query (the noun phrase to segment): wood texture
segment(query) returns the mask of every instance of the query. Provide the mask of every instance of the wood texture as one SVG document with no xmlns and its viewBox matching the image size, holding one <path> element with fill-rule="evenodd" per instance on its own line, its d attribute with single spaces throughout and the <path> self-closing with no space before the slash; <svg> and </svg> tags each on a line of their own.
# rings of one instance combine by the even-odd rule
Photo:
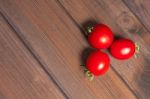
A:
<svg viewBox="0 0 150 99">
<path fill-rule="evenodd" d="M 66 99 L 58 89 L 57 87 L 47 75 L 43 70 L 39 64 L 33 57 L 30 53 L 21 42 L 15 34 L 13 30 L 12 29 L 2 17 L 1 15 L 0 18 L 0 99 L 51 99 L 49 98 L 53 97 L 53 99 Z"/>
<path fill-rule="evenodd" d="M 146 31 L 142 31 L 141 35 L 142 34 L 143 41 L 144 39 L 145 41 L 146 42 L 148 46 L 147 48 L 150 48 L 150 37 L 149 39 L 150 35 L 149 33 L 150 29 L 150 23 L 149 25 L 150 10 L 149 12 L 150 5 L 149 7 L 150 1 L 148 0 L 131 0 L 129 3 L 129 0 L 124 0 L 124 2 L 135 15 L 139 20 L 145 27 L 147 29 Z M 147 98 L 148 99 L 150 96 L 150 78 L 149 80 L 150 74 L 150 62 L 149 64 L 150 60 L 149 55 L 150 55 L 149 53 L 145 53 L 145 61 L 146 61 L 144 65 L 143 74 L 142 72 L 140 83 L 139 82 L 141 90 L 144 92 Z"/>
<path fill-rule="evenodd" d="M 141 23 L 142 24 L 144 25 L 147 30 L 145 32 L 141 27 L 141 33 L 144 38 L 143 38 L 146 42 L 149 48 L 150 45 L 149 41 L 150 42 L 149 36 L 150 26 L 149 22 L 150 20 L 149 18 L 150 14 L 149 7 L 150 1 L 148 0 L 132 0 L 129 2 L 128 0 L 124 0 L 125 3 L 129 8 L 135 15 L 139 20 Z"/>
<path fill-rule="evenodd" d="M 149 12 L 150 5 L 149 7 L 150 1 L 148 0 L 123 0 L 124 2 L 129 8 L 136 16 L 141 22 L 141 23 L 145 25 L 145 26 L 150 32 L 150 26 L 149 22 L 150 20 L 149 18 L 150 14 L 150 10 Z"/>
<path fill-rule="evenodd" d="M 116 74 L 112 69 L 105 75 L 96 79 L 92 82 L 87 81 L 80 66 L 82 62 L 82 55 L 84 50 L 88 51 L 89 47 L 85 39 L 80 30 L 73 22 L 64 11 L 56 1 L 51 0 L 28 0 L 24 1 L 16 0 L 12 1 L 10 0 L 6 0 L 1 2 L 1 6 L 2 12 L 7 19 L 10 23 L 15 29 L 26 44 L 32 51 L 50 74 L 57 83 L 68 97 L 68 98 L 79 99 L 114 99 L 118 98 L 127 99 L 137 99 L 134 95 L 126 85 Z"/>
<path fill-rule="evenodd" d="M 0 52 L 1 53 L 0 60 L 3 68 L 0 69 L 0 77 L 2 77 L 2 81 L 0 81 L 0 99 L 5 97 L 9 99 L 15 98 L 34 99 L 53 99 L 57 98 L 62 99 L 62 98 L 77 99 L 149 99 L 150 95 L 150 81 L 149 77 L 150 65 L 149 67 L 150 59 L 149 57 L 150 53 L 150 35 L 148 31 L 150 30 L 148 5 L 150 2 L 145 0 L 141 1 L 137 0 L 70 0 L 0 0 L 0 11 L 11 27 L 1 17 L 1 24 L 4 29 L 0 27 L 1 32 L 0 41 L 2 46 Z M 94 81 L 91 82 L 86 78 L 80 65 L 84 64 L 87 56 L 93 49 L 87 43 L 85 35 L 85 28 L 87 25 L 91 25 L 98 22 L 109 25 L 117 36 L 120 36 L 129 38 L 136 42 L 138 42 L 141 48 L 139 57 L 136 59 L 134 57 L 126 61 L 121 61 L 114 59 L 110 54 L 111 60 L 111 67 L 106 75 L 100 77 L 96 77 Z M 12 27 L 15 30 L 16 34 L 12 31 Z"/>
<path fill-rule="evenodd" d="M 113 58 L 111 58 L 111 64 L 115 70 L 123 79 L 135 94 L 136 94 L 137 98 L 142 99 L 149 99 L 149 89 L 148 84 L 146 88 L 145 82 L 147 84 L 149 83 L 141 79 L 147 79 L 144 77 L 150 74 L 148 73 L 145 74 L 145 70 L 147 69 L 150 59 L 147 57 L 150 55 L 149 50 L 149 38 L 150 36 L 148 32 L 139 21 L 131 12 L 125 4 L 120 0 L 90 0 L 82 1 L 84 0 L 79 1 L 71 0 L 73 1 L 67 0 L 59 0 L 59 2 L 73 19 L 79 27 L 83 28 L 84 23 L 89 21 L 93 22 L 95 21 L 107 24 L 108 25 L 112 28 L 115 34 L 118 35 L 132 39 L 134 41 L 139 43 L 141 47 L 141 51 L 140 55 L 138 59 L 133 58 L 127 61 L 119 61 Z M 79 12 L 83 14 L 79 15 Z M 148 90 L 143 90 L 146 89 Z"/>
</svg>

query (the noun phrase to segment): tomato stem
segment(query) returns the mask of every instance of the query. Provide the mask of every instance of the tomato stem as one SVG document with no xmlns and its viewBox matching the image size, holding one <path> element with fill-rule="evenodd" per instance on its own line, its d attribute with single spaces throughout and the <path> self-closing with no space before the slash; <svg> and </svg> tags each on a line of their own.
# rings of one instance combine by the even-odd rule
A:
<svg viewBox="0 0 150 99">
<path fill-rule="evenodd" d="M 84 72 L 85 74 L 89 79 L 91 82 L 94 78 L 94 75 L 87 69 L 85 65 L 79 65 L 82 66 L 84 68 Z"/>
<path fill-rule="evenodd" d="M 137 58 L 140 52 L 140 45 L 137 43 L 135 43 L 135 58 Z"/>
<path fill-rule="evenodd" d="M 85 70 L 84 71 L 86 75 L 89 79 L 91 82 L 94 78 L 94 75 L 88 70 L 87 69 Z"/>
<path fill-rule="evenodd" d="M 91 27 L 87 27 L 87 32 L 90 33 L 91 33 L 93 29 L 92 25 Z"/>
</svg>

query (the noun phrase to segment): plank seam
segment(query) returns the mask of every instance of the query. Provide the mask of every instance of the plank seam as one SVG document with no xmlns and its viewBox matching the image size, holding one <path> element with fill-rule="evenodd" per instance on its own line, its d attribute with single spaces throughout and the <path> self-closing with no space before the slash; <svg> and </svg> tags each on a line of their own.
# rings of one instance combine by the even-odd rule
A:
<svg viewBox="0 0 150 99">
<path fill-rule="evenodd" d="M 141 20 L 138 16 L 139 15 L 135 15 L 137 14 L 129 7 L 128 6 L 126 2 L 124 1 L 126 0 L 122 0 L 124 4 L 127 8 L 135 17 L 141 25 L 141 27 L 142 25 L 145 30 L 146 28 L 146 31 L 150 32 L 150 30 L 145 26 L 147 25 L 143 24 L 143 22 Z"/>
<path fill-rule="evenodd" d="M 124 81 L 124 83 L 130 91 L 137 99 L 142 99 L 141 96 L 137 96 L 137 93 L 134 92 L 125 80 L 125 79 L 122 78 L 120 74 L 116 71 L 114 67 L 111 65 L 111 68 L 115 73 L 121 80 L 123 83 Z M 139 98 L 139 97 L 140 97 L 141 98 Z"/>
<path fill-rule="evenodd" d="M 84 32 L 84 31 L 76 21 L 69 13 L 63 5 L 59 0 L 56 0 L 57 2 L 64 11 L 74 23 L 78 28 Z M 135 92 L 131 89 L 127 82 L 123 79 L 119 73 L 111 66 L 111 68 L 120 79 L 125 85 L 134 96 L 138 99 L 139 99 Z M 99 2 L 98 1 L 98 3 L 99 3 Z"/>
<path fill-rule="evenodd" d="M 124 83 L 130 91 L 130 93 L 131 91 L 133 95 L 138 99 L 142 99 L 140 98 L 142 97 L 139 98 L 139 97 L 135 91 L 134 93 L 134 89 L 133 91 L 132 89 L 129 85 L 124 78 L 122 78 L 120 74 L 117 72 L 115 68 L 114 69 L 112 65 L 111 67 L 112 69 L 116 74 L 122 81 L 123 83 L 124 81 Z M 100 4 L 97 0 L 96 2 L 99 4 Z"/>
<path fill-rule="evenodd" d="M 33 57 L 38 63 L 44 71 L 52 81 L 53 83 L 56 87 L 57 89 L 58 87 L 58 89 L 66 99 L 69 99 L 68 95 L 65 93 L 63 89 L 62 89 L 54 78 L 55 77 L 51 77 L 53 76 L 48 72 L 46 68 L 45 69 L 46 64 L 43 63 L 45 62 L 41 62 L 41 60 L 39 56 L 35 53 L 32 51 L 35 51 L 31 48 L 33 47 L 29 47 L 31 46 L 27 44 L 27 40 L 26 42 L 25 39 L 22 38 L 18 33 L 15 27 L 16 26 L 12 24 L 14 23 L 9 22 L 9 19 L 6 18 L 4 14 L 0 11 L 0 14 L 6 22 L 14 32 L 15 34 L 27 49 Z"/>
<path fill-rule="evenodd" d="M 64 11 L 66 14 L 67 16 L 68 14 L 68 17 L 72 20 L 76 27 L 77 26 L 81 31 L 82 32 L 84 33 L 85 31 L 84 30 L 76 21 L 69 13 L 66 9 L 61 3 L 59 0 L 55 0 L 58 5 L 60 5 L 60 6 Z"/>
</svg>

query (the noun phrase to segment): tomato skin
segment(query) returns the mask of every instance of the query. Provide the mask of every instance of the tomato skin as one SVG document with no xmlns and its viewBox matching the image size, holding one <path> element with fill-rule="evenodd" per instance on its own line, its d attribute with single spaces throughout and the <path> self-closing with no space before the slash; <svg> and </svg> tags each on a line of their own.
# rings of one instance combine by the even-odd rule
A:
<svg viewBox="0 0 150 99">
<path fill-rule="evenodd" d="M 98 24 L 94 26 L 92 32 L 89 33 L 88 37 L 88 41 L 91 46 L 98 49 L 105 49 L 109 47 L 110 47 L 110 46 L 112 43 L 114 39 L 114 37 L 113 33 L 109 27 L 103 24 Z"/>
<path fill-rule="evenodd" d="M 86 64 L 87 69 L 93 74 L 96 76 L 98 76 L 104 74 L 105 74 L 105 72 L 109 69 L 110 65 L 109 67 L 110 63 L 110 61 L 109 56 L 105 53 L 99 50 L 95 50 L 97 51 L 94 51 L 91 53 L 87 59 Z"/>
<path fill-rule="evenodd" d="M 114 41 L 110 48 L 110 52 L 112 55 L 113 56 L 118 59 L 119 59 L 123 60 L 128 59 L 134 55 L 135 53 L 135 44 L 132 40 L 126 39 L 119 39 L 115 41 Z"/>
</svg>

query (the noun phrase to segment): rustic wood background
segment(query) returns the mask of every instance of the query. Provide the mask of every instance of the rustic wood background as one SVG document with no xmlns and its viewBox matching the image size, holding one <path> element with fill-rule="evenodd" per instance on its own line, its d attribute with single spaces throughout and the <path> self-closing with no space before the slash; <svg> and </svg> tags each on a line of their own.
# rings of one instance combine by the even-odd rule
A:
<svg viewBox="0 0 150 99">
<path fill-rule="evenodd" d="M 0 0 L 0 99 L 150 99 L 150 9 L 150 0 Z M 132 39 L 134 41 L 139 43 L 141 48 L 139 57 L 124 61 L 119 61 L 110 56 L 111 58 L 111 67 L 106 75 L 96 78 L 91 82 L 86 78 L 80 65 L 84 63 L 85 58 L 91 49 L 84 34 L 85 29 L 83 28 L 87 25 L 95 23 L 95 22 L 104 23 L 111 27 L 115 34 Z"/>
</svg>

